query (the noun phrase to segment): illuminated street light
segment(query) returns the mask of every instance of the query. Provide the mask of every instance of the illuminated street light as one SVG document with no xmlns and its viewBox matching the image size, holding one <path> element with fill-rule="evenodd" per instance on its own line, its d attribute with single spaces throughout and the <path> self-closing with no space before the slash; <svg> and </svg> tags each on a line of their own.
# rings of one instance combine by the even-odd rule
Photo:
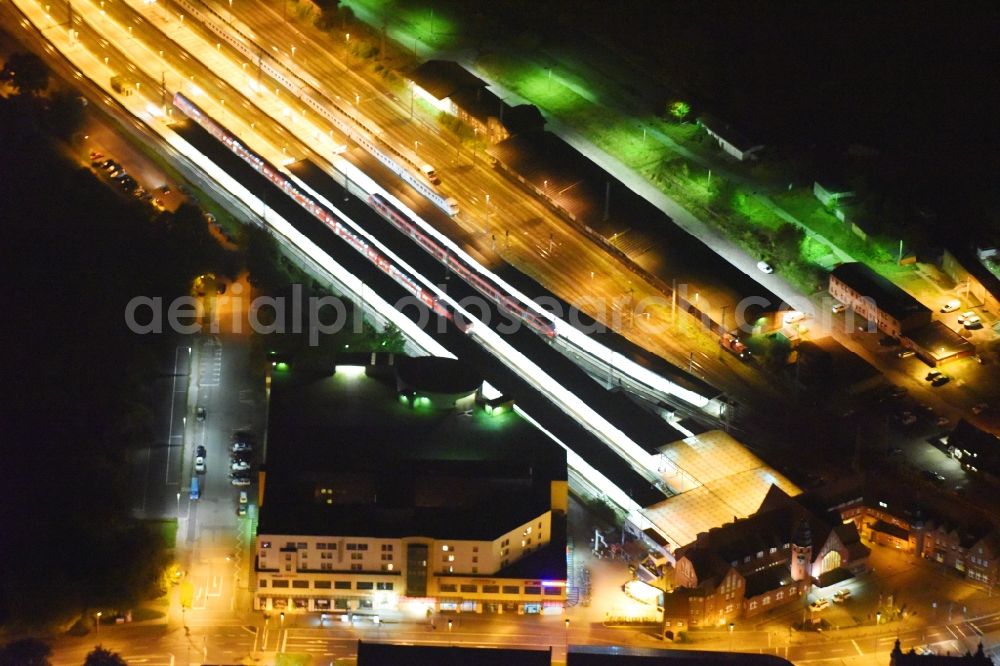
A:
<svg viewBox="0 0 1000 666">
<path fill-rule="evenodd" d="M 349 68 L 349 43 L 350 33 L 345 33 L 345 51 L 344 60 L 345 68 Z"/>
<path fill-rule="evenodd" d="M 95 615 L 96 619 L 96 632 L 99 636 L 100 626 L 100 619 L 102 615 L 102 611 L 98 611 Z"/>
<path fill-rule="evenodd" d="M 294 58 L 295 56 L 296 49 L 297 47 L 293 45 L 291 47 L 291 57 Z"/>
</svg>

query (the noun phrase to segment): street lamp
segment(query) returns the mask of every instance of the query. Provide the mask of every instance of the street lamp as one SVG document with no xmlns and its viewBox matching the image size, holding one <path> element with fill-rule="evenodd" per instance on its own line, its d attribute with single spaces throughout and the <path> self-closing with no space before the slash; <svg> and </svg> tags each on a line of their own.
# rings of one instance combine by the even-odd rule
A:
<svg viewBox="0 0 1000 666">
<path fill-rule="evenodd" d="M 291 57 L 294 58 L 295 56 L 296 49 L 297 47 L 293 45 L 291 47 Z"/>
<path fill-rule="evenodd" d="M 100 626 L 100 619 L 102 615 L 102 611 L 98 611 L 95 615 L 96 619 L 96 632 L 99 636 Z"/>
<path fill-rule="evenodd" d="M 729 634 L 729 651 L 732 652 L 733 646 L 733 639 L 734 623 L 730 622 L 728 626 Z"/>
<path fill-rule="evenodd" d="M 345 53 L 344 58 L 345 68 L 349 68 L 349 43 L 350 33 L 345 33 Z"/>
<path fill-rule="evenodd" d="M 283 628 L 283 625 L 285 617 L 285 613 L 281 612 L 279 615 L 280 625 L 281 628 Z"/>
<path fill-rule="evenodd" d="M 179 521 L 180 514 L 180 510 L 179 506 L 181 494 L 180 492 L 176 493 L 177 513 L 177 517 Z"/>
</svg>

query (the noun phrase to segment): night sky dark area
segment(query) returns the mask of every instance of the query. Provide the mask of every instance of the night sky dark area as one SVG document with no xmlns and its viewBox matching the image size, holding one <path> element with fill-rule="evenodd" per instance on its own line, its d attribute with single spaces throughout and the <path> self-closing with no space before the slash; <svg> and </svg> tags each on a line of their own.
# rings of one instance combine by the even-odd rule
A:
<svg viewBox="0 0 1000 666">
<path fill-rule="evenodd" d="M 908 1 L 871 2 L 727 0 L 633 0 L 614 2 L 595 0 L 551 0 L 542 4 L 525 0 L 491 1 L 489 13 L 506 16 L 507 28 L 491 27 L 495 39 L 504 31 L 540 33 L 541 48 L 568 44 L 601 57 L 601 43 L 611 44 L 617 53 L 655 75 L 642 83 L 651 107 L 642 112 L 662 112 L 662 102 L 673 95 L 690 101 L 696 113 L 711 112 L 770 144 L 791 148 L 804 178 L 852 168 L 863 189 L 936 209 L 943 227 L 966 226 L 996 229 L 1000 96 L 1000 38 L 1000 7 L 997 3 Z M 846 148 L 855 143 L 880 151 L 862 163 L 846 158 Z"/>
</svg>

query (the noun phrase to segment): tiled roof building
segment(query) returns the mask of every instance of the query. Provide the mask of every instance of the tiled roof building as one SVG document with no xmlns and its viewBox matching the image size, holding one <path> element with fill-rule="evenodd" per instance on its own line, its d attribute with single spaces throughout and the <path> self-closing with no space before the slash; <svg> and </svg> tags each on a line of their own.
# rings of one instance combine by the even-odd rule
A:
<svg viewBox="0 0 1000 666">
<path fill-rule="evenodd" d="M 755 615 L 771 607 L 803 598 L 813 584 L 825 578 L 840 579 L 866 571 L 869 549 L 863 545 L 853 523 L 843 524 L 834 516 L 817 513 L 773 485 L 756 512 L 750 516 L 700 534 L 696 541 L 678 550 L 675 577 L 676 591 L 666 596 L 664 603 L 670 623 L 685 622 L 694 626 L 724 624 L 738 617 Z"/>
</svg>

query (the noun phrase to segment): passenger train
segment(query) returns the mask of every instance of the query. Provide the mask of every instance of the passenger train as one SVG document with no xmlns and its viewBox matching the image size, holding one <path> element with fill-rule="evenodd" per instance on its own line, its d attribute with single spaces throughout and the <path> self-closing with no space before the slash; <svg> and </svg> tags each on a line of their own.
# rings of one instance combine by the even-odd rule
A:
<svg viewBox="0 0 1000 666">
<path fill-rule="evenodd" d="M 368 199 L 370 205 L 399 230 L 414 240 L 419 246 L 480 293 L 488 298 L 502 310 L 529 326 L 532 330 L 550 339 L 555 337 L 556 331 L 554 324 L 533 311 L 527 308 L 456 257 L 432 238 L 423 233 L 414 221 L 394 206 L 382 195 L 376 192 L 371 194 Z"/>
<path fill-rule="evenodd" d="M 452 320 L 465 330 L 466 322 L 456 321 L 450 307 L 435 295 L 422 288 L 415 280 L 400 269 L 363 238 L 353 232 L 337 218 L 301 191 L 273 165 L 242 144 L 181 93 L 175 93 L 173 101 L 174 105 L 281 190 L 309 213 L 322 222 L 352 247 L 438 315 Z"/>
</svg>

